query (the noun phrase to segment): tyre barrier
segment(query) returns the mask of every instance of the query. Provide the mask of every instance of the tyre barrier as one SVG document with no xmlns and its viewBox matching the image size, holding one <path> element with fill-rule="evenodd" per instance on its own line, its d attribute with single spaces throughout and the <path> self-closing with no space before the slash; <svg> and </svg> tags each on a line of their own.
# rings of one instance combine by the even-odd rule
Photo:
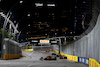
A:
<svg viewBox="0 0 100 67">
<path fill-rule="evenodd" d="M 76 62 L 82 63 L 89 66 L 90 67 L 100 67 L 99 61 L 98 63 L 96 60 L 91 58 L 81 57 L 70 55 L 65 54 L 61 52 L 60 51 L 60 54 L 66 56 L 67 58 L 68 59 L 73 61 Z M 56 53 L 59 53 L 58 51 L 54 50 L 52 50 Z"/>
</svg>

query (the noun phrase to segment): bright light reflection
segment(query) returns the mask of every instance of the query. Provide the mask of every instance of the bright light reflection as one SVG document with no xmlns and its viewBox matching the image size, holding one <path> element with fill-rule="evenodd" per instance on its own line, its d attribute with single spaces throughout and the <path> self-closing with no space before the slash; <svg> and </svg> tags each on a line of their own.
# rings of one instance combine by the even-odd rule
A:
<svg viewBox="0 0 100 67">
<path fill-rule="evenodd" d="M 30 25 L 31 24 L 27 25 L 30 26 Z"/>
<path fill-rule="evenodd" d="M 30 16 L 30 14 L 26 15 L 29 16 Z"/>
<path fill-rule="evenodd" d="M 36 7 L 43 6 L 43 3 L 35 3 Z"/>
<path fill-rule="evenodd" d="M 47 6 L 51 6 L 55 7 L 55 4 L 47 4 Z"/>
<path fill-rule="evenodd" d="M 23 3 L 23 1 L 20 1 L 20 3 Z"/>
</svg>

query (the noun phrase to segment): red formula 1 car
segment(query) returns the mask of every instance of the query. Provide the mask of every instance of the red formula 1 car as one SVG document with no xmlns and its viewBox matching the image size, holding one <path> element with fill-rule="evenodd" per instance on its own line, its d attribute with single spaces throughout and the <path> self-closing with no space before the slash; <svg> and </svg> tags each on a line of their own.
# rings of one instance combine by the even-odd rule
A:
<svg viewBox="0 0 100 67">
<path fill-rule="evenodd" d="M 52 56 L 48 56 L 43 58 L 42 56 L 40 59 L 41 60 L 56 60 L 57 58 L 57 56 L 52 54 Z"/>
</svg>

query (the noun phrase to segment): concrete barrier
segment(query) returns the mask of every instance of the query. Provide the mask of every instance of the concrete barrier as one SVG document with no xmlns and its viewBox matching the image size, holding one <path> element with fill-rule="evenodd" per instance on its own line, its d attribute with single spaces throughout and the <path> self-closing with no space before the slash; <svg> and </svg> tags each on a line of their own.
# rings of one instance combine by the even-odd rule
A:
<svg viewBox="0 0 100 67">
<path fill-rule="evenodd" d="M 100 65 L 95 59 L 82 57 L 74 56 L 65 54 L 61 52 L 60 51 L 60 54 L 67 57 L 67 59 L 71 60 L 72 61 L 82 63 L 89 66 L 90 67 L 100 67 Z M 56 53 L 59 53 L 58 51 L 54 50 L 52 50 Z"/>
<path fill-rule="evenodd" d="M 3 60 L 11 59 L 18 58 L 21 56 L 22 56 L 22 51 L 20 46 L 18 45 L 20 44 L 15 41 L 11 40 L 7 38 L 6 37 L 3 41 L 3 54 L 2 52 L 3 56 Z"/>
</svg>

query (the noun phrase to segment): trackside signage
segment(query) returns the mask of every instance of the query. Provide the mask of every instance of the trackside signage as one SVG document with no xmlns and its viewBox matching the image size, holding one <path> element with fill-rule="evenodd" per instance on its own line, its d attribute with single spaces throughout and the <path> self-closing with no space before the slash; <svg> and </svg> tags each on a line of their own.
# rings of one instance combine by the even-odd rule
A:
<svg viewBox="0 0 100 67">
<path fill-rule="evenodd" d="M 49 43 L 51 41 L 47 40 L 40 40 L 40 43 Z"/>
</svg>

